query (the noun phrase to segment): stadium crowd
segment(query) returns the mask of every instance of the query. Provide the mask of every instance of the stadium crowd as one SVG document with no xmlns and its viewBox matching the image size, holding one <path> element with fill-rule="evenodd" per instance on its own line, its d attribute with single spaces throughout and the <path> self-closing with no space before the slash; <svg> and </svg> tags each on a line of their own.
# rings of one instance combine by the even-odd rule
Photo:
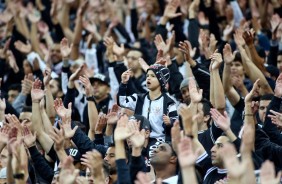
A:
<svg viewBox="0 0 282 184">
<path fill-rule="evenodd" d="M 0 0 L 0 81 L 1 85 L 0 112 L 0 184 L 46 183 L 59 184 L 105 184 L 147 184 L 151 183 L 216 184 L 276 184 L 281 183 L 282 157 L 282 18 L 282 0 L 276 0 L 19 0 Z"/>
</svg>

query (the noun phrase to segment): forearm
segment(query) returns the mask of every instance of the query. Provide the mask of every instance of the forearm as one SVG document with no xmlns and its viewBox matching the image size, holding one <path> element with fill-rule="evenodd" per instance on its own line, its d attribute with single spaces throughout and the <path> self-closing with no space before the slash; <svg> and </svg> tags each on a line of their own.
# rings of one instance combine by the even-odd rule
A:
<svg viewBox="0 0 282 184">
<path fill-rule="evenodd" d="M 67 157 L 67 155 L 63 148 L 59 149 L 61 150 L 56 150 L 57 155 L 59 160 L 62 161 L 66 159 Z"/>
<path fill-rule="evenodd" d="M 91 101 L 88 101 L 88 112 L 89 124 L 90 130 L 89 128 L 89 133 L 91 132 L 95 133 L 95 130 L 96 124 L 98 120 L 98 112 L 96 107 L 95 102 Z M 95 137 L 92 137 L 92 141 L 94 138 Z"/>
<path fill-rule="evenodd" d="M 221 113 L 223 113 L 223 112 L 225 108 L 225 96 L 223 86 L 219 75 L 219 71 L 220 70 L 216 69 L 213 74 L 213 90 L 216 90 L 213 92 L 214 96 L 214 102 L 215 106 L 214 107 L 219 110 L 222 111 Z"/>
<path fill-rule="evenodd" d="M 254 45 L 255 44 L 250 44 L 252 45 L 248 45 L 248 46 L 251 56 L 253 62 L 263 73 L 267 72 L 266 68 L 264 66 L 264 59 L 259 56 Z"/>
<path fill-rule="evenodd" d="M 72 44 L 73 42 L 72 51 L 70 57 L 72 60 L 76 60 L 79 56 L 79 45 L 82 35 L 81 37 L 82 33 L 82 18 L 80 14 L 77 18 L 74 32 L 74 38 Z"/>
<path fill-rule="evenodd" d="M 214 73 L 212 70 L 210 73 L 210 101 L 213 106 L 215 106 L 215 102 L 214 91 Z"/>
<path fill-rule="evenodd" d="M 123 139 L 122 141 L 115 141 L 115 159 L 117 160 L 122 159 L 126 159 L 125 148 Z"/>
<path fill-rule="evenodd" d="M 48 132 L 53 130 L 52 126 L 54 123 L 53 121 L 53 124 L 52 124 L 45 110 L 46 109 L 41 109 L 40 112 L 41 112 L 41 116 L 44 130 L 46 133 L 50 133 Z"/>
<path fill-rule="evenodd" d="M 106 136 L 110 136 L 114 134 L 113 133 L 114 126 L 110 124 L 107 124 L 105 134 Z"/>
<path fill-rule="evenodd" d="M 17 97 L 13 103 L 12 105 L 15 110 L 19 113 L 23 111 L 22 110 L 25 104 L 27 97 L 27 95 L 26 95 L 21 92 Z"/>
<path fill-rule="evenodd" d="M 38 53 L 41 58 L 45 58 L 42 56 L 44 56 L 40 48 L 40 44 L 37 36 L 37 27 L 36 23 L 32 23 L 31 25 L 30 42 L 31 40 L 32 49 L 37 53 Z"/>
<path fill-rule="evenodd" d="M 240 53 L 242 57 L 243 64 L 245 64 L 248 72 L 247 74 L 252 82 L 254 83 L 257 79 L 260 79 L 260 84 L 262 91 L 261 95 L 266 94 L 272 94 L 273 92 L 268 83 L 265 77 L 261 71 L 256 66 L 248 57 L 243 47 L 239 46 Z M 245 69 L 245 66 L 244 67 Z"/>
<path fill-rule="evenodd" d="M 228 137 L 231 142 L 233 142 L 238 138 L 236 136 L 231 129 L 228 129 L 228 130 L 224 132 L 227 137 Z"/>
<path fill-rule="evenodd" d="M 56 114 L 54 107 L 54 99 L 50 89 L 50 87 L 48 84 L 45 89 L 46 89 L 46 112 L 50 120 L 52 125 L 53 125 L 55 120 Z"/>
<path fill-rule="evenodd" d="M 182 182 L 185 184 L 189 183 L 190 184 L 198 184 L 198 181 L 196 176 L 195 169 L 194 165 L 191 166 L 183 168 L 181 166 L 181 172 L 183 173 L 182 176 Z"/>
<path fill-rule="evenodd" d="M 8 154 L 7 169 L 6 173 L 7 171 L 7 182 L 8 184 L 13 183 L 14 183 L 13 173 L 12 166 L 12 154 Z"/>
</svg>

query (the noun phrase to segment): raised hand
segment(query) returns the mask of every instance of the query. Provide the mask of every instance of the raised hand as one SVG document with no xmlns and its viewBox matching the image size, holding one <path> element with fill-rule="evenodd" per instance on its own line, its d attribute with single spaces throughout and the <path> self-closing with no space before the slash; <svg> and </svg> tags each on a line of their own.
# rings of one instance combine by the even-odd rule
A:
<svg viewBox="0 0 282 184">
<path fill-rule="evenodd" d="M 2 144 L 7 144 L 7 143 L 9 139 L 9 133 L 11 129 L 11 127 L 7 124 L 3 123 L 5 124 L 0 128 L 0 142 L 4 143 Z"/>
<path fill-rule="evenodd" d="M 49 28 L 47 24 L 43 21 L 39 21 L 37 25 L 38 31 L 42 33 L 43 34 L 45 34 L 49 32 Z"/>
<path fill-rule="evenodd" d="M 83 75 L 84 71 L 85 65 L 82 65 L 70 76 L 69 81 L 73 81 L 72 82 L 78 79 L 79 77 L 79 76 Z"/>
<path fill-rule="evenodd" d="M 121 77 L 121 81 L 123 84 L 127 84 L 129 80 L 132 73 L 130 69 L 126 70 L 128 71 L 123 72 L 122 76 Z"/>
<path fill-rule="evenodd" d="M 108 113 L 106 117 L 107 119 L 107 123 L 110 124 L 116 124 L 119 118 L 118 114 L 119 110 L 119 106 L 116 104 L 115 103 L 112 107 L 112 108 L 109 113 Z"/>
<path fill-rule="evenodd" d="M 221 156 L 223 159 L 225 167 L 228 171 L 228 175 L 229 174 L 231 179 L 237 179 L 241 177 L 246 171 L 247 167 L 247 164 L 243 162 L 244 163 L 240 163 L 236 155 L 237 155 L 235 148 L 232 144 L 228 143 L 224 144 L 223 148 L 221 148 Z"/>
<path fill-rule="evenodd" d="M 44 91 L 41 89 L 42 83 L 38 78 L 33 82 L 33 84 L 31 92 L 32 102 L 39 103 L 40 101 L 44 96 Z"/>
<path fill-rule="evenodd" d="M 61 170 L 59 176 L 59 183 L 62 184 L 71 184 L 75 183 L 76 178 L 79 174 L 79 170 L 74 168 L 73 162 L 73 158 L 71 156 L 67 156 L 67 158 L 66 159 L 62 161 Z"/>
<path fill-rule="evenodd" d="M 44 86 L 45 88 L 48 84 L 49 86 L 49 83 L 51 79 L 51 69 L 47 67 L 44 72 L 43 75 L 44 75 L 43 84 L 44 82 Z"/>
<path fill-rule="evenodd" d="M 9 50 L 7 51 L 8 63 L 11 68 L 12 70 L 13 68 L 14 73 L 18 73 L 19 71 L 18 65 L 17 65 L 15 57 L 11 50 Z"/>
<path fill-rule="evenodd" d="M 245 39 L 244 41 L 242 34 L 243 36 L 243 30 L 239 29 L 238 28 L 235 32 L 234 36 L 233 34 L 235 41 L 235 42 L 238 47 L 241 46 L 245 45 Z"/>
<path fill-rule="evenodd" d="M 18 118 L 13 114 L 14 115 L 8 114 L 4 116 L 6 117 L 5 118 L 11 127 L 15 127 L 19 130 L 21 130 L 22 129 L 21 124 Z"/>
<path fill-rule="evenodd" d="M 70 103 L 68 104 L 68 108 L 65 108 L 64 106 L 61 98 L 56 98 L 54 101 L 54 107 L 56 111 L 56 112 L 60 118 L 66 118 L 70 120 L 71 119 L 72 109 L 72 103 Z"/>
<path fill-rule="evenodd" d="M 198 151 L 196 152 L 193 151 L 193 143 L 191 139 L 192 138 L 185 137 L 184 138 L 183 137 L 178 145 L 178 155 L 179 163 L 182 168 L 193 167 L 199 155 L 199 153 Z"/>
<path fill-rule="evenodd" d="M 222 57 L 222 55 L 216 51 L 211 55 L 212 66 L 211 66 L 213 71 L 214 70 L 220 69 L 219 68 L 223 60 Z"/>
<path fill-rule="evenodd" d="M 128 138 L 134 134 L 134 132 L 129 128 L 128 123 L 128 116 L 126 115 L 122 115 L 118 121 L 117 124 L 117 126 L 114 132 L 114 137 L 115 141 L 122 141 Z"/>
<path fill-rule="evenodd" d="M 190 108 L 185 104 L 180 104 L 180 106 L 178 110 L 178 114 L 182 117 L 183 122 L 184 122 L 188 121 L 192 119 L 192 114 Z"/>
<path fill-rule="evenodd" d="M 183 41 L 185 42 L 180 42 L 179 45 L 179 50 L 183 53 L 185 61 L 189 61 L 195 56 L 196 52 L 196 47 L 192 49 L 191 43 L 187 40 Z"/>
<path fill-rule="evenodd" d="M 31 23 L 35 23 L 39 22 L 39 21 L 41 18 L 41 13 L 37 10 L 35 9 L 31 11 L 28 13 L 28 18 Z"/>
<path fill-rule="evenodd" d="M 118 46 L 114 41 L 113 48 L 113 53 L 117 55 L 118 56 L 123 56 L 125 52 L 124 44 L 121 44 L 121 46 Z"/>
<path fill-rule="evenodd" d="M 230 129 L 230 120 L 226 111 L 224 111 L 224 115 L 223 115 L 216 109 L 211 109 L 210 111 L 212 118 L 216 124 L 221 129 L 225 132 Z"/>
<path fill-rule="evenodd" d="M 223 51 L 223 55 L 224 61 L 226 64 L 230 64 L 234 61 L 235 55 L 236 54 L 232 54 L 232 50 L 230 44 L 226 43 L 228 44 L 225 44 Z"/>
<path fill-rule="evenodd" d="M 106 127 L 107 123 L 107 118 L 105 114 L 103 113 L 99 113 L 98 117 L 98 121 L 95 126 L 95 134 L 102 134 L 105 127 Z"/>
<path fill-rule="evenodd" d="M 68 39 L 67 38 L 63 38 L 60 43 L 60 51 L 63 58 L 69 58 L 72 48 L 72 45 L 69 45 Z"/>
<path fill-rule="evenodd" d="M 33 79 L 34 81 L 33 76 L 33 74 L 28 74 L 26 75 L 25 76 L 23 81 L 22 79 L 22 88 L 21 93 L 25 95 L 27 95 L 31 93 L 31 91 L 33 84 Z"/>
<path fill-rule="evenodd" d="M 280 183 L 281 179 L 282 173 L 280 170 L 277 175 L 276 177 L 275 172 L 275 168 L 273 162 L 272 162 L 268 160 L 266 160 L 262 165 L 260 170 L 260 174 L 261 184 L 275 184 Z"/>
<path fill-rule="evenodd" d="M 202 96 L 203 90 L 201 89 L 198 91 L 196 84 L 196 82 L 194 78 L 190 77 L 189 80 L 189 91 L 191 99 L 191 102 L 195 103 L 199 103 L 202 99 Z"/>
<path fill-rule="evenodd" d="M 24 54 L 28 54 L 32 51 L 32 47 L 30 43 L 28 41 L 26 44 L 19 40 L 15 42 L 14 45 L 17 50 Z"/>
<path fill-rule="evenodd" d="M 64 129 L 62 127 L 59 131 L 56 127 L 53 127 L 53 131 L 50 131 L 49 134 L 50 138 L 54 141 L 54 147 L 55 151 L 58 151 L 64 149 L 65 135 Z"/>
<path fill-rule="evenodd" d="M 260 83 L 260 79 L 257 79 L 253 86 L 252 90 L 246 95 L 245 99 L 245 103 L 248 102 L 246 103 L 251 103 L 254 96 L 255 97 L 259 95 L 260 84 L 258 83 Z"/>
<path fill-rule="evenodd" d="M 253 44 L 254 42 L 254 37 L 252 33 L 250 32 L 252 31 L 244 31 L 243 35 L 242 35 L 245 41 L 245 42 L 248 46 Z"/>
<path fill-rule="evenodd" d="M 115 43 L 112 37 L 107 37 L 105 38 L 104 39 L 104 44 L 107 48 L 107 54 L 113 54 L 113 48 Z"/>
<path fill-rule="evenodd" d="M 33 146 L 35 146 L 36 137 L 36 133 L 35 131 L 34 136 L 32 133 L 29 128 L 25 125 L 24 125 L 22 133 L 24 138 L 23 140 L 26 147 L 29 148 Z"/>
<path fill-rule="evenodd" d="M 275 96 L 281 98 L 282 96 L 282 74 L 280 74 L 276 81 L 276 83 L 274 91 Z"/>
<path fill-rule="evenodd" d="M 128 123 L 129 128 L 130 126 L 130 131 L 133 132 L 133 135 L 130 136 L 130 140 L 132 144 L 133 147 L 138 148 L 142 148 L 145 142 L 145 129 L 143 129 L 140 131 L 139 132 L 140 123 L 135 120 L 130 120 Z"/>
<path fill-rule="evenodd" d="M 82 75 L 84 76 L 80 76 L 79 79 L 83 85 L 85 89 L 85 92 L 87 97 L 92 96 L 93 92 L 93 89 L 89 79 L 86 75 Z"/>
<path fill-rule="evenodd" d="M 170 19 L 183 15 L 180 13 L 176 13 L 176 11 L 180 4 L 180 1 L 178 0 L 173 0 L 169 1 L 169 2 L 165 8 L 163 16 L 168 19 Z"/>
<path fill-rule="evenodd" d="M 103 159 L 101 153 L 96 150 L 92 150 L 94 151 L 90 151 L 83 155 L 81 156 L 84 158 L 81 158 L 82 164 L 88 167 L 93 175 L 102 173 L 103 167 Z"/>
<path fill-rule="evenodd" d="M 268 117 L 271 118 L 272 123 L 280 127 L 282 127 L 282 114 L 278 112 L 271 110 L 269 111 L 274 115 L 269 114 Z"/>
<path fill-rule="evenodd" d="M 163 55 L 165 55 L 169 52 L 170 46 L 170 45 L 165 43 L 161 35 L 159 34 L 155 36 L 155 38 L 154 42 L 156 47 L 158 51 L 161 50 L 163 51 Z"/>
</svg>

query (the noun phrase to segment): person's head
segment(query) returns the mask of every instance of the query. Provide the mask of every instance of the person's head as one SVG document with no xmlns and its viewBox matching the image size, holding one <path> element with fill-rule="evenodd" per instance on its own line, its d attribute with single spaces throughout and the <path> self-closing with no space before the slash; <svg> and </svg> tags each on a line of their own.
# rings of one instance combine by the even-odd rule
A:
<svg viewBox="0 0 282 184">
<path fill-rule="evenodd" d="M 169 69 L 162 65 L 158 64 L 153 64 L 155 65 L 152 65 L 148 68 L 146 78 L 146 82 L 147 88 L 151 91 L 157 91 L 155 90 L 165 91 L 166 89 L 166 84 L 167 84 L 170 77 Z"/>
<path fill-rule="evenodd" d="M 93 87 L 93 91 L 95 99 L 99 101 L 104 99 L 109 96 L 108 95 L 110 92 L 110 84 L 109 86 L 110 81 L 108 77 L 102 74 L 95 74 L 93 78 L 90 78 L 90 81 Z"/>
<path fill-rule="evenodd" d="M 21 85 L 19 84 L 12 84 L 8 89 L 8 101 L 11 105 L 17 97 L 21 91 Z"/>
<path fill-rule="evenodd" d="M 24 106 L 22 112 L 20 113 L 19 120 L 21 122 L 25 121 L 25 125 L 30 126 L 31 124 L 32 109 L 31 106 Z"/>
<path fill-rule="evenodd" d="M 238 51 L 235 55 L 234 61 L 231 64 L 231 75 L 236 75 L 243 76 L 244 74 L 244 70 L 242 62 L 241 56 L 239 52 Z"/>
<path fill-rule="evenodd" d="M 50 90 L 52 94 L 53 97 L 56 98 L 61 98 L 63 95 L 62 89 L 61 82 L 60 78 L 53 78 L 52 80 L 51 78 L 49 85 L 50 83 Z"/>
<path fill-rule="evenodd" d="M 136 50 L 132 50 L 130 51 L 129 51 L 126 57 L 127 57 L 128 67 L 129 68 L 130 68 L 133 73 L 134 73 L 140 69 L 141 69 L 141 67 L 138 60 L 142 57 L 142 53 L 140 51 Z"/>
<path fill-rule="evenodd" d="M 209 123 L 211 119 L 210 110 L 212 108 L 212 104 L 206 99 L 202 99 L 198 104 L 197 111 L 198 116 L 197 120 L 198 124 L 207 124 L 205 125 L 209 126 Z"/>
<path fill-rule="evenodd" d="M 160 168 L 166 169 L 168 166 L 172 166 L 176 168 L 175 169 L 176 171 L 177 163 L 177 158 L 176 154 L 173 149 L 171 145 L 167 143 L 163 143 L 158 146 L 158 147 L 154 149 L 153 153 L 150 159 L 150 162 L 155 169 Z"/>
<path fill-rule="evenodd" d="M 187 78 L 183 80 L 180 85 L 180 89 L 181 93 L 182 101 L 183 102 L 187 105 L 189 105 L 191 101 L 189 90 L 189 79 Z"/>
<path fill-rule="evenodd" d="M 29 63 L 27 59 L 25 59 L 23 63 L 23 67 L 24 73 L 26 76 L 28 74 L 33 73 L 33 69 L 31 64 Z"/>
<path fill-rule="evenodd" d="M 282 50 L 278 52 L 277 61 L 277 68 L 278 68 L 281 74 L 282 71 Z"/>
<path fill-rule="evenodd" d="M 54 43 L 52 47 L 51 48 L 51 55 L 50 57 L 52 58 L 50 58 L 53 64 L 56 64 L 62 61 L 62 56 L 60 50 L 60 44 L 58 43 Z"/>
<path fill-rule="evenodd" d="M 117 170 L 116 169 L 115 154 L 115 147 L 114 145 L 110 145 L 108 148 L 104 158 L 104 162 L 106 166 L 106 167 L 109 171 L 110 175 L 115 174 L 116 174 Z"/>
<path fill-rule="evenodd" d="M 221 153 L 220 152 L 222 148 L 223 148 L 226 143 L 230 142 L 229 138 L 225 136 L 222 136 L 218 137 L 214 145 L 211 150 L 211 155 L 212 165 L 222 169 L 223 167 L 224 169 L 224 165 L 223 160 L 221 156 Z"/>
<path fill-rule="evenodd" d="M 260 121 L 263 122 L 264 122 L 266 114 L 267 108 L 273 96 L 272 94 L 266 94 L 260 97 L 259 105 L 259 109 L 258 112 Z"/>
</svg>

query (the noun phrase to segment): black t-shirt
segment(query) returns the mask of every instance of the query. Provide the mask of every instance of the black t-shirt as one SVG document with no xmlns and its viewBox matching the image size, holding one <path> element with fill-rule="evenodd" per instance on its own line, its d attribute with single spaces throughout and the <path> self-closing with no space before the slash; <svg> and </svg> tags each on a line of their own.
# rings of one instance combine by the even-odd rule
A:
<svg viewBox="0 0 282 184">
<path fill-rule="evenodd" d="M 245 106 L 244 101 L 245 100 L 241 97 L 237 104 L 234 107 L 235 110 L 231 119 L 231 129 L 236 136 L 238 136 L 242 126 L 243 126 L 243 113 Z"/>
</svg>

